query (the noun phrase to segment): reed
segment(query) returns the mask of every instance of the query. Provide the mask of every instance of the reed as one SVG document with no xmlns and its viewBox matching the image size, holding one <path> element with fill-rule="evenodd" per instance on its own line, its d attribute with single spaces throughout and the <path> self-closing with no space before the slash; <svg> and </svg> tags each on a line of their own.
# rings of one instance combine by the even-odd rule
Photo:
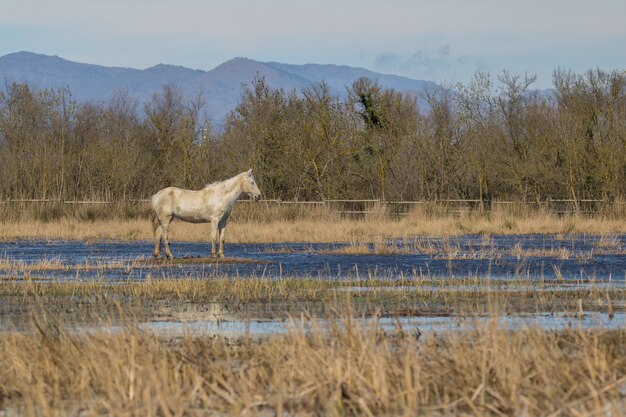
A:
<svg viewBox="0 0 626 417">
<path fill-rule="evenodd" d="M 189 335 L 171 339 L 139 328 L 131 317 L 121 327 L 113 331 L 106 327 L 83 333 L 67 331 L 63 321 L 46 314 L 32 314 L 30 331 L 0 333 L 0 410 L 7 415 L 41 415 L 52 416 L 79 415 L 325 415 L 334 416 L 357 415 L 482 415 L 569 415 L 586 416 L 599 415 L 624 416 L 626 408 L 626 330 L 581 330 L 546 331 L 532 327 L 513 330 L 497 324 L 498 308 L 494 304 L 490 310 L 492 320 L 485 324 L 475 323 L 454 332 L 427 334 L 397 325 L 394 331 L 385 331 L 374 318 L 363 326 L 355 321 L 348 305 L 340 315 L 327 317 L 323 323 L 314 319 L 291 319 L 294 325 L 287 335 L 259 339 L 210 337 Z"/>
<path fill-rule="evenodd" d="M 331 280 L 319 278 L 287 277 L 272 279 L 248 277 L 233 278 L 214 276 L 201 279 L 167 278 L 112 283 L 105 280 L 96 280 L 59 282 L 26 280 L 3 282 L 0 286 L 0 312 L 10 313 L 21 312 L 40 307 L 65 313 L 67 309 L 78 311 L 84 307 L 96 314 L 118 308 L 142 311 L 143 316 L 153 315 L 164 305 L 206 305 L 219 302 L 230 315 L 253 318 L 257 314 L 286 318 L 290 314 L 300 314 L 306 309 L 325 313 L 329 305 L 348 300 L 361 315 L 377 313 L 396 316 L 417 315 L 425 316 L 436 315 L 462 316 L 486 313 L 485 306 L 496 301 L 504 313 L 557 313 L 574 314 L 582 301 L 583 310 L 604 313 L 622 312 L 626 306 L 626 287 L 615 283 L 608 287 L 606 282 L 581 282 L 571 281 L 566 285 L 561 282 L 516 278 L 499 280 L 486 277 L 434 277 L 417 274 L 396 280 L 376 279 L 366 277 L 341 280 Z M 23 313 L 18 319 L 23 321 Z"/>
<path fill-rule="evenodd" d="M 67 270 L 67 266 L 63 264 L 59 258 L 53 258 L 37 261 L 38 262 L 29 263 L 22 261 L 17 261 L 10 259 L 7 257 L 2 257 L 0 260 L 0 271 L 11 271 L 19 273 L 30 271 L 39 271 L 62 270 Z"/>
<path fill-rule="evenodd" d="M 443 217 L 409 215 L 401 218 L 355 219 L 328 217 L 286 219 L 270 215 L 262 221 L 233 218 L 229 224 L 226 234 L 227 242 L 246 243 L 309 242 L 313 243 L 336 242 L 372 242 L 386 238 L 406 239 L 418 236 L 453 236 L 467 234 L 481 234 L 487 236 L 491 234 L 592 234 L 609 236 L 603 244 L 611 246 L 610 236 L 619 233 L 626 233 L 626 223 L 623 218 L 587 217 L 558 218 L 551 215 L 515 218 L 483 215 L 471 213 L 460 217 L 451 216 Z M 7 221 L 0 223 L 0 240 L 31 239 L 61 239 L 96 240 L 111 239 L 123 241 L 152 240 L 152 232 L 148 219 L 117 219 L 86 221 L 78 219 L 64 218 L 49 222 L 34 220 Z M 171 232 L 171 241 L 208 241 L 209 226 L 174 221 Z"/>
<path fill-rule="evenodd" d="M 326 247 L 306 248 L 305 253 L 343 254 L 348 255 L 425 255 L 432 259 L 448 259 L 452 260 L 469 259 L 484 259 L 497 260 L 507 257 L 517 258 L 518 260 L 538 257 L 559 259 L 563 260 L 574 259 L 580 261 L 593 259 L 594 255 L 601 255 L 605 254 L 620 255 L 626 253 L 619 237 L 612 235 L 602 235 L 591 243 L 592 247 L 584 250 L 576 249 L 574 239 L 571 246 L 525 248 L 521 243 L 517 242 L 506 248 L 496 246 L 489 235 L 483 235 L 483 239 L 479 242 L 460 243 L 452 241 L 449 237 L 437 238 L 430 238 L 420 237 L 405 239 L 391 239 L 379 237 L 374 242 L 364 242 L 354 241 L 339 245 L 330 245 Z M 270 249 L 274 253 L 291 253 L 288 247 L 277 249 Z M 560 240 L 566 240 L 562 236 Z"/>
<path fill-rule="evenodd" d="M 531 204 L 493 205 L 489 211 L 482 212 L 475 209 L 454 210 L 449 206 L 435 202 L 414 205 L 410 210 L 399 213 L 390 205 L 374 204 L 369 213 L 358 218 L 341 215 L 337 208 L 317 203 L 284 203 L 242 201 L 235 205 L 227 232 L 227 241 L 240 243 L 257 242 L 332 242 L 371 241 L 381 237 L 445 236 L 465 234 L 503 234 L 554 233 L 569 234 L 573 233 L 609 235 L 615 233 L 626 233 L 626 206 L 621 200 L 609 205 L 592 214 L 574 214 L 558 216 L 543 206 Z M 100 204 L 65 204 L 58 202 L 15 202 L 0 204 L 0 239 L 6 240 L 21 238 L 151 240 L 150 210 L 146 201 Z M 209 227 L 174 222 L 172 239 L 188 241 L 207 241 Z"/>
</svg>

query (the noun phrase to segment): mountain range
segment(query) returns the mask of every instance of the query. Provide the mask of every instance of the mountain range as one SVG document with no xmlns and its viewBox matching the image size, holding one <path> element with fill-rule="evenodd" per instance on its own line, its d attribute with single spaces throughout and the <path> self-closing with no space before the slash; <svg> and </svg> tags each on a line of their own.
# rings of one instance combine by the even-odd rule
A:
<svg viewBox="0 0 626 417">
<path fill-rule="evenodd" d="M 300 91 L 317 82 L 324 81 L 335 94 L 345 98 L 348 87 L 359 78 L 366 77 L 377 81 L 381 86 L 399 91 L 417 93 L 436 86 L 434 82 L 378 73 L 366 69 L 339 65 L 325 65 L 315 64 L 295 65 L 273 62 L 261 62 L 245 58 L 233 58 L 208 71 L 190 69 L 182 66 L 159 64 L 146 69 L 111 67 L 74 62 L 59 57 L 26 52 L 18 52 L 0 56 L 0 78 L 5 81 L 23 83 L 47 89 L 69 88 L 75 101 L 107 102 L 115 92 L 124 90 L 141 104 L 147 102 L 167 84 L 176 85 L 186 97 L 195 97 L 198 93 L 202 94 L 205 104 L 204 111 L 213 122 L 219 124 L 230 111 L 234 109 L 241 97 L 242 85 L 250 85 L 255 76 L 262 76 L 271 88 Z"/>
</svg>

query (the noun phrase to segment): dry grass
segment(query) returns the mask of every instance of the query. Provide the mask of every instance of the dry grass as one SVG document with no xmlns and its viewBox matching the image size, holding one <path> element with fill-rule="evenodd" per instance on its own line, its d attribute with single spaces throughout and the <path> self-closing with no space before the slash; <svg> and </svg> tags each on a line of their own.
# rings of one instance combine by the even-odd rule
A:
<svg viewBox="0 0 626 417">
<path fill-rule="evenodd" d="M 497 260 L 506 257 L 513 257 L 519 259 L 524 259 L 540 257 L 553 258 L 563 260 L 574 259 L 578 261 L 590 260 L 597 254 L 622 255 L 626 253 L 620 239 L 613 235 L 601 235 L 592 245 L 591 249 L 579 250 L 575 248 L 578 238 L 571 238 L 571 246 L 526 248 L 519 242 L 505 248 L 497 248 L 490 235 L 484 235 L 479 243 L 473 242 L 464 244 L 446 237 L 437 239 L 420 237 L 408 239 L 391 241 L 379 237 L 377 241 L 371 242 L 349 242 L 344 245 L 335 245 L 324 248 L 309 248 L 304 251 L 308 253 L 340 254 L 351 255 L 390 255 L 413 254 L 427 255 L 432 259 L 460 260 L 467 259 L 484 259 Z M 293 253 L 293 250 L 287 247 L 267 250 L 272 253 Z M 560 240 L 565 241 L 565 237 L 561 236 Z"/>
<path fill-rule="evenodd" d="M 0 286 L 0 310 L 15 317 L 11 302 L 29 313 L 23 330 L 0 332 L 0 414 L 60 416 L 71 415 L 332 415 L 599 415 L 626 416 L 626 329 L 545 331 L 538 328 L 507 329 L 499 324 L 503 316 L 516 312 L 555 311 L 576 314 L 579 310 L 624 311 L 626 289 L 588 283 L 565 290 L 547 282 L 413 276 L 399 281 L 375 280 L 330 281 L 321 279 L 287 278 L 273 280 L 253 278 L 170 279 L 115 283 L 102 281 L 5 283 Z M 251 305 L 273 306 L 285 317 L 300 317 L 286 336 L 230 339 L 188 334 L 182 337 L 170 338 L 139 329 L 137 320 L 146 320 L 132 307 L 158 305 L 158 301 L 179 305 L 190 303 L 203 307 L 216 302 L 245 310 Z M 458 315 L 464 323 L 458 331 L 434 335 L 397 325 L 394 331 L 384 331 L 374 319 L 379 315 L 432 313 Z M 88 313 L 79 320 L 92 331 L 76 333 L 71 311 L 80 306 Z M 374 316 L 368 325 L 357 324 L 354 318 L 363 314 Z M 301 308 L 318 304 L 322 306 L 315 314 Z M 485 323 L 472 321 L 473 316 L 492 317 Z"/>
<path fill-rule="evenodd" d="M 620 240 L 617 236 L 607 235 L 602 235 L 595 244 L 598 249 L 603 250 L 614 252 L 623 252 L 624 248 Z"/>
<path fill-rule="evenodd" d="M 348 311 L 339 318 L 328 318 L 328 327 L 311 320 L 311 328 L 297 325 L 288 335 L 255 340 L 244 337 L 238 340 L 187 335 L 181 338 L 169 339 L 138 329 L 130 319 L 120 331 L 96 331 L 78 334 L 64 330 L 63 323 L 43 314 L 32 315 L 32 332 L 0 334 L 0 408 L 9 414 L 57 416 L 76 415 L 155 415 L 172 416 L 195 415 L 324 415 L 335 416 L 358 415 L 575 415 L 579 416 L 608 415 L 618 417 L 626 415 L 626 330 L 586 330 L 545 331 L 532 327 L 513 331 L 496 325 L 497 311 L 492 322 L 454 332 L 419 337 L 415 329 L 405 329 L 398 325 L 394 332 L 386 332 L 374 322 L 361 327 Z"/>
<path fill-rule="evenodd" d="M 85 306 L 96 313 L 118 303 L 124 308 L 128 306 L 144 306 L 147 312 L 160 302 L 182 304 L 188 303 L 201 305 L 221 302 L 230 313 L 239 312 L 248 317 L 255 315 L 259 306 L 265 311 L 284 317 L 288 314 L 299 314 L 304 307 L 325 313 L 327 306 L 348 300 L 360 313 L 369 314 L 375 312 L 393 316 L 442 314 L 459 316 L 488 314 L 487 306 L 494 303 L 500 306 L 500 313 L 539 313 L 552 312 L 574 314 L 580 306 L 586 311 L 595 311 L 608 314 L 626 309 L 626 288 L 619 284 L 608 287 L 602 282 L 571 283 L 566 286 L 556 282 L 516 279 L 499 280 L 475 277 L 439 278 L 417 275 L 397 280 L 372 279 L 332 280 L 295 277 L 278 279 L 213 277 L 209 279 L 150 279 L 138 282 L 77 281 L 59 282 L 34 281 L 4 282 L 0 287 L 0 312 L 13 312 L 12 306 L 29 309 L 42 306 L 48 309 Z"/>
<path fill-rule="evenodd" d="M 481 215 L 477 213 L 467 213 L 459 217 L 443 214 L 417 211 L 399 219 L 389 217 L 357 219 L 340 218 L 331 214 L 325 216 L 318 212 L 305 216 L 287 216 L 269 212 L 260 219 L 241 215 L 233 217 L 227 230 L 227 242 L 242 243 L 311 242 L 369 242 L 391 237 L 399 239 L 417 236 L 450 236 L 466 234 L 569 234 L 574 233 L 608 235 L 616 233 L 626 233 L 626 223 L 622 217 L 559 217 L 546 213 L 537 212 L 527 215 L 513 216 L 509 214 L 496 212 L 489 215 Z M 150 222 L 146 219 L 84 221 L 75 219 L 64 218 L 49 222 L 30 220 L 22 220 L 0 223 L 0 240 L 10 240 L 24 238 L 92 240 L 104 239 L 127 240 L 152 240 Z M 208 241 L 209 225 L 196 225 L 176 221 L 172 228 L 171 241 Z M 604 243 L 609 246 L 616 243 L 607 238 Z"/>
<path fill-rule="evenodd" d="M 32 263 L 27 263 L 23 261 L 16 261 L 6 257 L 0 257 L 0 271 L 14 271 L 18 272 L 35 271 L 64 270 L 66 267 L 59 258 L 55 258 L 47 259 Z"/>
<path fill-rule="evenodd" d="M 151 228 L 148 220 L 143 219 L 127 220 L 118 220 L 86 221 L 65 219 L 49 222 L 30 220 L 2 223 L 0 225 L 0 240 L 28 239 L 33 238 L 52 240 L 62 239 L 67 240 L 98 240 L 102 239 L 131 240 L 151 239 Z"/>
<path fill-rule="evenodd" d="M 561 234 L 581 233 L 607 235 L 626 232 L 624 204 L 615 203 L 612 209 L 603 211 L 591 216 L 576 215 L 560 217 L 531 205 L 498 206 L 486 213 L 466 210 L 461 212 L 452 211 L 448 208 L 434 203 L 416 206 L 413 210 L 398 218 L 390 215 L 388 208 L 381 207 L 360 219 L 345 218 L 324 206 L 303 204 L 273 205 L 266 203 L 241 202 L 235 206 L 227 232 L 227 241 L 236 243 L 285 242 L 365 242 L 390 237 L 401 239 L 418 235 L 431 236 L 449 236 L 465 234 L 513 234 L 544 233 Z M 21 238 L 66 239 L 94 240 L 103 239 L 128 240 L 150 240 L 152 236 L 147 203 L 134 203 L 129 205 L 101 206 L 79 205 L 75 207 L 63 206 L 26 206 L 0 212 L 0 241 Z M 175 221 L 172 233 L 172 240 L 189 241 L 208 241 L 209 225 L 195 225 Z M 610 246 L 613 242 L 608 239 L 605 243 Z"/>
</svg>

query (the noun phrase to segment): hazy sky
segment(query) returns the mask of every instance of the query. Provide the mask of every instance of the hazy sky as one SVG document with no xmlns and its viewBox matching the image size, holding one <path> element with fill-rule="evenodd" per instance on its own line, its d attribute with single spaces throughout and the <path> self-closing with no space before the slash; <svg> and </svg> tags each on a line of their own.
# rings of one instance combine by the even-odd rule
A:
<svg viewBox="0 0 626 417">
<path fill-rule="evenodd" d="M 363 67 L 376 71 L 445 83 L 466 82 L 479 69 L 495 76 L 505 70 L 522 76 L 525 72 L 539 76 L 535 87 L 550 87 L 552 71 L 557 68 L 582 72 L 590 68 L 609 70 L 626 69 L 626 0 L 443 0 L 421 1 L 397 0 L 139 0 L 0 0 L 0 55 L 21 51 L 57 55 L 70 60 L 101 65 L 145 68 L 161 63 L 208 70 L 233 57 L 298 64 L 311 63 L 329 63 Z"/>
</svg>

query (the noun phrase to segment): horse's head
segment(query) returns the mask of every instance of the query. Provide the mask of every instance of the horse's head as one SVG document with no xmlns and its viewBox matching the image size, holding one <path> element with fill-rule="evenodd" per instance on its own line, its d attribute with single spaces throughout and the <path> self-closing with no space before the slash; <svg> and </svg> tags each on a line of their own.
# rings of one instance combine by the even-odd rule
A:
<svg viewBox="0 0 626 417">
<path fill-rule="evenodd" d="M 255 201 L 259 200 L 261 196 L 261 192 L 256 183 L 252 174 L 252 168 L 244 174 L 244 179 L 242 189 L 242 191 L 248 194 L 250 198 Z"/>
</svg>

